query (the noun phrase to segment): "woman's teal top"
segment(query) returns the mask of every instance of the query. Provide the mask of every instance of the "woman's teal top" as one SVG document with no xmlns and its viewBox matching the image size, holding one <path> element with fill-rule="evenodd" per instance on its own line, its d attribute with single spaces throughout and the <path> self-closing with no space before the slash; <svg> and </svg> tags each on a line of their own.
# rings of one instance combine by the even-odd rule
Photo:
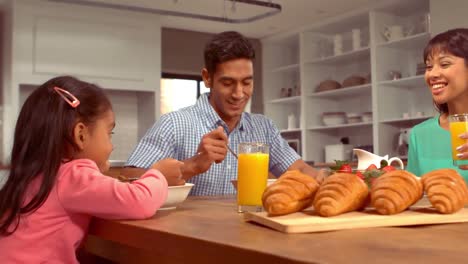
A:
<svg viewBox="0 0 468 264">
<path fill-rule="evenodd" d="M 457 170 L 463 177 L 468 184 L 468 170 L 462 170 L 453 165 L 451 149 L 451 144 L 450 133 L 439 125 L 439 114 L 435 117 L 427 120 L 415 126 L 411 129 L 409 141 L 409 148 L 407 170 L 419 176 L 436 169 L 447 168 L 451 168 Z"/>
</svg>

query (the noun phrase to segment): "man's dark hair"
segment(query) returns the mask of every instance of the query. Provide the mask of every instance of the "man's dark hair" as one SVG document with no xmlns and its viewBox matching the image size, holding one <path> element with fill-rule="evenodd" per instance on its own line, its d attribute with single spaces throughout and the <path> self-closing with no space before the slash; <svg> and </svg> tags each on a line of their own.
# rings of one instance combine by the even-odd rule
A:
<svg viewBox="0 0 468 264">
<path fill-rule="evenodd" d="M 205 67 L 211 76 L 216 70 L 217 65 L 234 59 L 238 59 L 243 58 L 251 60 L 255 59 L 255 51 L 252 45 L 248 39 L 239 33 L 234 31 L 228 31 L 217 34 L 213 37 L 211 41 L 206 44 L 204 52 Z"/>
</svg>

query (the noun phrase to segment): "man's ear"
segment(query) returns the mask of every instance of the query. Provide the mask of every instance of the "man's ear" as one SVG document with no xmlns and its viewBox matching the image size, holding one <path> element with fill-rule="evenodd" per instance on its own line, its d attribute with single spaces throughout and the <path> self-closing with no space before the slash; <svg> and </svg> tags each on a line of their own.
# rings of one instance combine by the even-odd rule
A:
<svg viewBox="0 0 468 264">
<path fill-rule="evenodd" d="M 86 125 L 81 122 L 78 122 L 75 126 L 73 130 L 73 137 L 74 141 L 81 151 L 82 150 L 83 150 L 87 140 L 88 133 L 88 129 Z"/>
<path fill-rule="evenodd" d="M 202 76 L 204 83 L 205 87 L 207 88 L 211 88 L 212 80 L 210 74 L 206 68 L 203 68 L 202 71 Z"/>
</svg>

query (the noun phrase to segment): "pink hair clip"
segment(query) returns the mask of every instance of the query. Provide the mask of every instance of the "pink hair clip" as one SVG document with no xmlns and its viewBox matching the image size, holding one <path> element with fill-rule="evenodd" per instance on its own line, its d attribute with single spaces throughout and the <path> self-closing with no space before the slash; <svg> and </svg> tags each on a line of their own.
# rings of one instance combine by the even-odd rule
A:
<svg viewBox="0 0 468 264">
<path fill-rule="evenodd" d="M 69 104 L 72 108 L 76 108 L 80 103 L 80 101 L 72 94 L 68 91 L 58 87 L 54 87 L 54 90 Z M 71 97 L 71 101 L 70 99 Z"/>
</svg>

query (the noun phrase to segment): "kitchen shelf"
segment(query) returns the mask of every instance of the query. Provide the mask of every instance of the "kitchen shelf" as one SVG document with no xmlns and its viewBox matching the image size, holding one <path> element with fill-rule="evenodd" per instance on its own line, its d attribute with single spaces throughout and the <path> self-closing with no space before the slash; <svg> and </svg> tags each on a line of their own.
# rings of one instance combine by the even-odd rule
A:
<svg viewBox="0 0 468 264">
<path fill-rule="evenodd" d="M 418 75 L 414 76 L 402 78 L 395 80 L 388 80 L 379 82 L 379 85 L 386 85 L 391 86 L 404 88 L 413 87 L 418 88 L 425 85 L 424 75 Z"/>
<path fill-rule="evenodd" d="M 372 87 L 370 83 L 366 84 L 365 84 L 357 86 L 346 87 L 328 91 L 318 92 L 308 95 L 309 97 L 318 98 L 342 98 L 346 96 L 359 95 L 364 94 L 367 92 L 370 96 L 371 94 L 371 89 Z"/>
<path fill-rule="evenodd" d="M 318 126 L 310 127 L 307 129 L 313 131 L 322 130 L 331 130 L 333 129 L 344 128 L 359 127 L 372 126 L 372 122 L 361 122 L 359 123 L 345 124 L 326 126 Z"/>
<path fill-rule="evenodd" d="M 303 131 L 299 128 L 295 128 L 297 129 L 286 129 L 280 130 L 280 133 L 284 134 L 289 133 L 295 133 Z"/>
<path fill-rule="evenodd" d="M 292 104 L 300 102 L 301 98 L 301 96 L 291 96 L 293 97 L 289 97 L 274 99 L 268 102 L 268 103 L 273 104 Z"/>
<path fill-rule="evenodd" d="M 325 146 L 339 142 L 341 138 L 348 137 L 352 144 L 365 146 L 372 145 L 376 154 L 397 155 L 394 140 L 403 128 L 409 128 L 427 119 L 433 111 L 432 98 L 430 93 L 424 89 L 418 89 L 425 87 L 424 75 L 416 75 L 417 67 L 422 61 L 421 53 L 431 36 L 428 32 L 418 33 L 395 40 L 386 42 L 382 32 L 385 26 L 400 25 L 404 28 L 408 25 L 415 25 L 415 33 L 426 30 L 417 24 L 420 18 L 430 13 L 430 0 L 395 0 L 393 1 L 382 1 L 369 9 L 359 9 L 300 29 L 296 32 L 290 32 L 262 39 L 263 46 L 262 53 L 264 72 L 263 78 L 264 94 L 264 113 L 283 129 L 287 127 L 288 115 L 294 114 L 299 120 L 298 127 L 302 128 L 294 133 L 281 130 L 282 136 L 301 139 L 301 158 L 319 163 L 325 161 Z M 335 112 L 356 113 L 371 112 L 375 115 L 371 121 L 357 123 L 326 126 L 322 124 L 320 113 Z M 320 92 L 315 93 L 315 87 L 325 80 L 333 80 L 340 82 L 352 76 L 372 77 L 367 84 Z M 283 87 L 300 87 L 300 96 L 293 98 L 277 98 Z M 396 80 L 385 80 L 388 72 L 399 70 L 406 77 Z M 341 36 L 343 54 L 331 55 L 335 49 L 335 40 Z M 356 32 L 360 32 L 360 48 L 353 50 L 353 39 Z M 426 116 L 402 119 L 403 113 L 426 113 Z M 286 56 L 288 52 L 293 55 Z"/>
<path fill-rule="evenodd" d="M 427 32 L 423 32 L 425 33 L 421 33 L 412 35 L 399 39 L 381 43 L 378 44 L 378 47 L 392 48 L 397 49 L 413 49 L 423 47 L 427 44 L 430 38 L 430 34 Z"/>
<path fill-rule="evenodd" d="M 327 64 L 346 63 L 352 61 L 360 60 L 371 57 L 370 56 L 370 48 L 368 47 L 364 47 L 362 48 L 342 53 L 343 54 L 321 58 L 315 59 L 304 63 L 307 64 Z"/>
<path fill-rule="evenodd" d="M 290 64 L 292 65 L 288 65 L 275 68 L 270 71 L 273 73 L 279 72 L 294 71 L 299 69 L 299 64 Z"/>
<path fill-rule="evenodd" d="M 416 117 L 404 118 L 400 118 L 388 119 L 380 121 L 380 123 L 385 124 L 400 124 L 409 123 L 420 122 L 433 117 L 434 116 L 424 115 L 426 116 Z"/>
</svg>

